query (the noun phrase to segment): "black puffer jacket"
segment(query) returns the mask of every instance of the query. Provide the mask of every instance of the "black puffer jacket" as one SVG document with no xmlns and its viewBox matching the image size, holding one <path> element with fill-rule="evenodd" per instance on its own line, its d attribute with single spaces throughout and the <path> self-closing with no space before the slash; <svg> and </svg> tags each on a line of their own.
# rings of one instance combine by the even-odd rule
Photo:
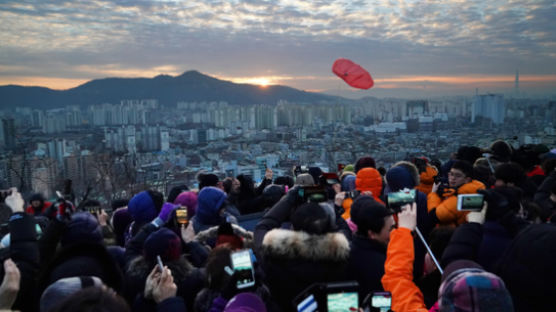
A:
<svg viewBox="0 0 556 312">
<path fill-rule="evenodd" d="M 330 233 L 322 235 L 311 235 L 304 232 L 279 229 L 275 229 L 265 234 L 260 252 L 262 257 L 262 266 L 265 276 L 264 281 L 280 311 L 295 311 L 291 301 L 307 287 L 316 282 L 328 282 L 345 280 L 345 272 L 350 250 L 348 241 L 342 233 Z"/>
</svg>

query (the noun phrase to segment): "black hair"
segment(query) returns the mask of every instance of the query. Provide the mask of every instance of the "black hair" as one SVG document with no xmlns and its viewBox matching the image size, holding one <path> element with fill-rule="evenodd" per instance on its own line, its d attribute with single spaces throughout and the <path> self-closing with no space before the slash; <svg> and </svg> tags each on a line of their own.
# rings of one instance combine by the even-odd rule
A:
<svg viewBox="0 0 556 312">
<path fill-rule="evenodd" d="M 294 181 L 292 177 L 290 176 L 280 176 L 276 178 L 275 177 L 274 184 L 282 185 L 286 185 L 290 188 L 294 186 Z"/>
<path fill-rule="evenodd" d="M 112 200 L 111 204 L 112 210 L 115 210 L 119 208 L 127 206 L 129 202 L 129 199 L 114 199 L 116 200 Z"/>
<path fill-rule="evenodd" d="M 147 191 L 153 202 L 155 206 L 156 211 L 159 212 L 161 211 L 162 206 L 164 203 L 164 198 L 163 194 L 157 191 L 153 190 L 149 190 Z"/>
<path fill-rule="evenodd" d="M 224 246 L 218 246 L 212 250 L 208 256 L 206 264 L 206 275 L 208 288 L 214 290 L 221 291 L 226 285 L 230 278 L 224 269 L 227 266 L 231 267 L 231 258 L 230 260 L 231 248 Z"/>
<path fill-rule="evenodd" d="M 502 163 L 497 166 L 495 170 L 495 178 L 503 181 L 506 183 L 512 183 L 517 186 L 521 185 L 526 179 L 526 175 L 523 167 L 516 163 L 511 162 L 509 163 Z"/>
<path fill-rule="evenodd" d="M 456 169 L 462 171 L 462 172 L 466 177 L 473 178 L 473 166 L 468 162 L 464 160 L 458 160 L 454 162 L 451 168 L 452 169 Z"/>
<path fill-rule="evenodd" d="M 473 146 L 461 146 L 458 150 L 456 154 L 457 159 L 460 160 L 464 160 L 472 164 L 479 158 L 482 157 L 482 151 L 480 148 Z"/>
<path fill-rule="evenodd" d="M 294 212 L 291 217 L 291 222 L 294 230 L 298 231 L 302 231 L 306 232 L 310 234 L 316 234 L 318 235 L 327 233 L 331 231 L 333 227 L 330 223 L 331 223 L 329 215 L 326 212 L 318 203 L 309 202 L 301 205 Z"/>
<path fill-rule="evenodd" d="M 173 203 L 180 193 L 187 191 L 190 189 L 184 184 L 180 184 L 182 185 L 173 186 L 168 195 L 167 202 Z"/>
<path fill-rule="evenodd" d="M 541 166 L 546 175 L 550 174 L 556 167 L 556 159 L 546 159 L 542 164 Z"/>
<path fill-rule="evenodd" d="M 230 193 L 232 189 L 233 183 L 234 178 L 230 177 L 226 177 L 222 182 L 222 183 L 224 190 L 227 194 L 231 194 Z"/>
<path fill-rule="evenodd" d="M 75 293 L 66 299 L 52 309 L 51 312 L 129 312 L 130 308 L 124 299 L 111 290 L 98 287 L 88 287 Z"/>
<path fill-rule="evenodd" d="M 369 230 L 375 233 L 380 233 L 385 225 L 385 217 L 392 215 L 393 211 L 389 209 L 369 196 L 361 195 L 356 198 L 351 207 L 351 219 L 357 226 L 357 234 L 367 237 Z"/>
</svg>

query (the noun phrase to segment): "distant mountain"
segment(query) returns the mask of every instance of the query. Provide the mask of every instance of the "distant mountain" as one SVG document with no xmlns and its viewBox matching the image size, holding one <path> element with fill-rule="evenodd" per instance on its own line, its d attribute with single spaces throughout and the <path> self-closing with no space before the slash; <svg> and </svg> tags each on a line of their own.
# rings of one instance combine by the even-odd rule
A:
<svg viewBox="0 0 556 312">
<path fill-rule="evenodd" d="M 27 87 L 11 85 L 5 86 L 0 86 L 0 108 L 29 107 L 46 109 L 74 105 L 86 106 L 104 103 L 118 103 L 123 99 L 158 99 L 160 104 L 166 106 L 173 106 L 179 101 L 225 101 L 233 105 L 250 104 L 275 104 L 279 99 L 301 103 L 312 103 L 337 101 L 338 97 L 298 90 L 290 87 L 280 86 L 268 86 L 264 88 L 256 85 L 244 84 L 238 84 L 218 79 L 202 74 L 197 71 L 188 71 L 179 76 L 160 75 L 153 78 L 109 78 L 93 80 L 74 88 L 66 90 L 56 90 L 40 87 Z"/>
</svg>

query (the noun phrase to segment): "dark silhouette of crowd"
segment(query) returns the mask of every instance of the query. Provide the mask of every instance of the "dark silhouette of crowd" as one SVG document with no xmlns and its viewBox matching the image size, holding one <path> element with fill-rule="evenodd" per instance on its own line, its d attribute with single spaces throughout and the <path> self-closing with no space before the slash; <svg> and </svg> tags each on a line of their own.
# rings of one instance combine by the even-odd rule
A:
<svg viewBox="0 0 556 312">
<path fill-rule="evenodd" d="M 110 205 L 89 199 L 75 205 L 73 195 L 49 201 L 40 194 L 34 194 L 25 200 L 16 188 L 2 191 L 0 256 L 3 264 L 0 269 L 0 310 L 55 312 L 64 311 L 412 311 L 554 311 L 556 292 L 556 152 L 539 143 L 515 147 L 499 139 L 487 147 L 462 146 L 445 162 L 423 156 L 404 159 L 387 168 L 378 168 L 370 155 L 360 157 L 336 172 L 324 172 L 318 167 L 295 166 L 290 175 L 274 177 L 272 169 L 267 169 L 261 182 L 255 183 L 250 175 L 222 178 L 212 172 L 200 172 L 197 177 L 198 189 L 190 189 L 187 181 L 164 194 L 154 190 L 144 190 L 127 199 L 114 200 Z M 357 303 L 342 307 L 322 304 L 322 296 L 338 285 L 352 285 L 339 292 L 355 291 Z M 470 210 L 462 209 L 462 197 L 481 194 L 482 205 Z M 391 299 L 386 307 L 379 308 L 369 298 L 379 294 Z M 315 297 L 315 305 L 307 305 L 305 299 Z M 241 265 L 236 262 L 240 254 L 245 256 Z"/>
</svg>

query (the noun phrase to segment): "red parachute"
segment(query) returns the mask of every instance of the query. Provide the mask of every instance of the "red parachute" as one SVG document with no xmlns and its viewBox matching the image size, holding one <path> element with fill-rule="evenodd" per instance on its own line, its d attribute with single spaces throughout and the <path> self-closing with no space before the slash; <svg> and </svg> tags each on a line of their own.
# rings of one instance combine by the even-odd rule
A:
<svg viewBox="0 0 556 312">
<path fill-rule="evenodd" d="M 332 67 L 332 71 L 339 77 L 352 87 L 363 89 L 367 89 L 371 88 L 375 84 L 370 74 L 363 68 L 359 65 L 347 59 L 339 58 L 334 63 Z"/>
</svg>

